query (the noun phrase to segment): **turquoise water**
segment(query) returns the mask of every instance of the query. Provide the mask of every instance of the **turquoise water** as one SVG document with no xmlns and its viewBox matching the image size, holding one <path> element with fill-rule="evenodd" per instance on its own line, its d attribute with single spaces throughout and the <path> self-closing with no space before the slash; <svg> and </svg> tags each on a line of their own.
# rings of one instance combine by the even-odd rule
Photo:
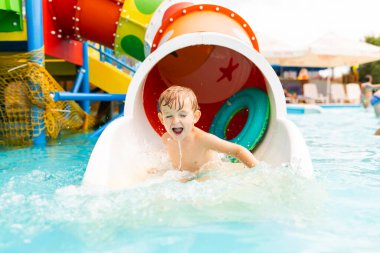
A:
<svg viewBox="0 0 380 253">
<path fill-rule="evenodd" d="M 290 119 L 299 126 L 309 147 L 315 171 L 315 180 L 310 181 L 298 176 L 295 170 L 288 166 L 274 167 L 263 164 L 252 170 L 225 167 L 219 168 L 212 179 L 203 183 L 193 182 L 184 184 L 173 181 L 148 185 L 137 189 L 109 192 L 99 189 L 87 189 L 80 186 L 88 159 L 95 142 L 88 139 L 86 135 L 76 135 L 51 144 L 44 148 L 32 148 L 0 151 L 0 252 L 221 252 L 380 252 L 380 162 L 379 137 L 373 136 L 374 132 L 380 125 L 373 112 L 358 108 L 325 110 L 324 114 L 290 115 Z"/>
</svg>

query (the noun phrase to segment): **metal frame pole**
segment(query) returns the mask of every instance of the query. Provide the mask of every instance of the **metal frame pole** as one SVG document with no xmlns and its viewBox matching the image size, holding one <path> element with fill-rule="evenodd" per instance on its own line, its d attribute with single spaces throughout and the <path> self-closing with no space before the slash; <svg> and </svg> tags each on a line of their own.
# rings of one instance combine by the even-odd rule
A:
<svg viewBox="0 0 380 253">
<path fill-rule="evenodd" d="M 27 43 L 29 52 L 43 48 L 44 44 L 43 33 L 42 6 L 42 0 L 26 0 L 26 4 L 27 32 L 28 39 Z M 39 134 L 33 137 L 33 145 L 42 145 L 46 144 L 45 126 L 44 119 L 37 121 L 33 128 L 33 134 L 38 133 Z M 38 108 L 35 104 L 32 107 L 32 117 L 33 119 L 37 118 L 44 113 L 44 109 Z M 40 56 L 36 54 L 31 61 L 35 62 L 40 65 L 44 65 L 44 56 L 40 57 Z M 35 83 L 29 82 L 32 90 L 34 90 L 42 96 L 39 84 Z M 35 123 L 34 119 L 32 123 Z"/>
<path fill-rule="evenodd" d="M 89 61 L 88 46 L 88 42 L 83 42 L 83 65 L 82 67 L 84 71 L 83 82 L 80 88 L 80 92 L 85 93 L 90 93 L 89 73 Z M 90 113 L 90 101 L 88 100 L 87 100 L 80 102 L 81 106 L 86 113 Z"/>
</svg>

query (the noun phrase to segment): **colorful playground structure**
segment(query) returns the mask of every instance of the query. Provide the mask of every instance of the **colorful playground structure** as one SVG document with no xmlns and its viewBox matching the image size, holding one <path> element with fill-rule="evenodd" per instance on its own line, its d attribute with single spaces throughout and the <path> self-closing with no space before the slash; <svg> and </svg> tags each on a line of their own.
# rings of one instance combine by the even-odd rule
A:
<svg viewBox="0 0 380 253">
<path fill-rule="evenodd" d="M 22 80 L 12 81 L 15 75 L 5 79 L 5 88 L 24 92 L 27 97 L 16 104 L 28 104 L 28 109 L 22 108 L 29 115 L 30 123 L 26 123 L 29 135 L 37 143 L 47 135 L 42 131 L 49 128 L 85 128 L 96 123 L 90 112 L 90 100 L 121 100 L 125 98 L 124 115 L 112 121 L 101 134 L 91 155 L 83 181 L 85 185 L 91 185 L 120 188 L 138 185 L 145 179 L 144 172 L 129 165 L 131 157 L 125 153 L 146 152 L 146 146 L 138 143 L 149 143 L 149 150 L 154 152 L 162 149 L 160 138 L 164 131 L 157 117 L 156 102 L 161 92 L 169 86 L 177 84 L 192 88 L 197 95 L 203 114 L 197 125 L 204 130 L 240 144 L 251 150 L 257 158 L 275 166 L 285 163 L 297 167 L 302 175 L 310 178 L 313 174 L 311 161 L 304 139 L 296 126 L 287 119 L 285 99 L 280 81 L 272 68 L 259 52 L 258 40 L 248 23 L 232 10 L 211 2 L 166 0 L 42 0 L 32 1 L 26 0 L 27 39 L 18 41 L 27 41 L 28 58 L 17 61 L 0 72 L 0 76 L 10 73 L 25 76 Z M 73 63 L 79 70 L 71 92 L 64 92 L 42 66 L 45 54 L 57 60 Z M 99 49 L 105 47 L 113 49 L 116 56 L 126 55 L 142 63 L 136 70 L 116 58 L 111 58 L 114 64 L 128 70 L 129 75 L 106 62 L 112 55 Z M 17 16 L 12 23 L 7 25 L 25 35 L 25 28 L 20 23 L 23 19 Z M 9 92 L 0 93 L 5 100 L 1 115 L 9 117 L 10 111 L 7 100 Z M 34 46 L 29 45 L 33 36 L 42 36 L 41 27 L 43 27 L 44 41 Z M 5 30 L 0 36 L 0 48 L 10 44 L 15 45 L 17 40 L 5 41 Z M 0 6 L 1 10 L 14 12 L 13 1 L 7 0 L 8 5 Z M 0 130 L 21 125 L 18 121 L 2 125 Z M 90 92 L 90 84 L 110 94 Z M 61 124 L 65 121 L 79 123 L 73 127 Z M 82 110 L 73 102 L 67 99 L 81 101 Z M 34 68 L 39 69 L 32 77 L 28 73 Z M 48 123 L 49 113 L 56 124 Z M 47 82 L 55 85 L 40 85 Z M 36 53 L 41 57 L 33 57 Z"/>
<path fill-rule="evenodd" d="M 1 84 L 0 82 L 1 106 L 0 144 L 7 145 L 28 145 L 32 143 L 37 145 L 46 143 L 46 137 L 55 138 L 64 130 L 86 130 L 97 124 L 97 119 L 90 111 L 90 101 L 109 101 L 116 100 L 123 101 L 130 81 L 135 70 L 120 59 L 114 57 L 111 49 L 106 48 L 110 43 L 110 39 L 116 31 L 117 27 L 115 23 L 120 16 L 119 5 L 122 3 L 115 1 L 101 1 L 97 4 L 93 1 L 81 1 L 39 0 L 35 1 L 5 0 L 0 3 L 0 68 Z M 65 90 L 49 72 L 53 73 L 57 76 L 71 75 L 75 81 L 70 90 Z M 107 9 L 105 26 L 100 14 L 94 13 L 102 13 L 103 8 Z M 94 14 L 99 17 L 98 21 L 102 26 L 93 21 Z M 86 41 L 80 39 L 81 34 L 86 36 Z M 90 89 L 100 90 L 101 92 L 91 92 Z M 73 100 L 81 102 L 81 108 Z M 90 43 L 87 39 L 94 39 Z M 81 33 L 77 32 L 80 27 Z"/>
</svg>

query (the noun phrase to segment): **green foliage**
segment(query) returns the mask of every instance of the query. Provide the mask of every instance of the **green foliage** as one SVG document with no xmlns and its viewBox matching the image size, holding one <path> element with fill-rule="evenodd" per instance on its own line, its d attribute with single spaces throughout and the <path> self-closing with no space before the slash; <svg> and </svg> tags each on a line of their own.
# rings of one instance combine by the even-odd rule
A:
<svg viewBox="0 0 380 253">
<path fill-rule="evenodd" d="M 380 37 L 373 37 L 369 36 L 365 38 L 365 41 L 368 43 L 378 46 L 380 46 Z"/>
<path fill-rule="evenodd" d="M 365 75 L 369 74 L 372 75 L 373 79 L 373 83 L 377 84 L 380 83 L 380 61 L 375 61 L 377 62 L 373 62 L 365 64 L 359 65 L 359 80 L 362 82 L 365 76 Z M 377 46 L 380 46 L 380 37 L 377 37 L 367 36 L 365 39 L 366 42 Z"/>
</svg>

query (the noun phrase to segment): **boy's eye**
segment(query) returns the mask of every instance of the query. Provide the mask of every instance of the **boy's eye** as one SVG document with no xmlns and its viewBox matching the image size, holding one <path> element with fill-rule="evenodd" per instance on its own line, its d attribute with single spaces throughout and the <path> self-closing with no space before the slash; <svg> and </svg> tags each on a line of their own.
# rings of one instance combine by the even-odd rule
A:
<svg viewBox="0 0 380 253">
<path fill-rule="evenodd" d="M 184 118 L 185 117 L 188 115 L 184 114 L 180 114 L 180 117 Z"/>
<path fill-rule="evenodd" d="M 169 115 L 165 116 L 165 118 L 171 118 L 172 116 L 173 115 Z"/>
</svg>

